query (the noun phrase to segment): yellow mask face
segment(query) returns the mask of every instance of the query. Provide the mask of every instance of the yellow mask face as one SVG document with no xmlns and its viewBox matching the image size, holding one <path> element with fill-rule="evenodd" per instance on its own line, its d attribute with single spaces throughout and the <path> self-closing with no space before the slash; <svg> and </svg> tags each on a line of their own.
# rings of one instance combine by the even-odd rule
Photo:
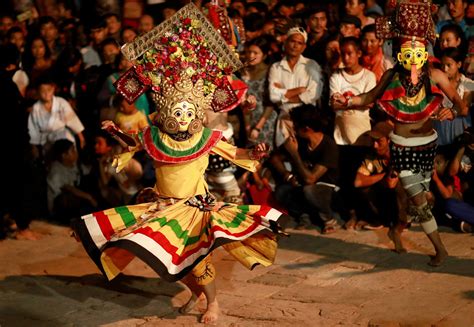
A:
<svg viewBox="0 0 474 327">
<path fill-rule="evenodd" d="M 187 131 L 192 120 L 196 118 L 195 110 L 196 110 L 194 105 L 188 102 L 184 101 L 184 102 L 177 103 L 173 108 L 172 113 L 172 117 L 173 117 L 178 121 L 179 125 L 179 132 L 183 132 Z"/>
<path fill-rule="evenodd" d="M 428 57 L 428 52 L 426 52 L 425 46 L 421 43 L 417 42 L 413 48 L 411 42 L 407 42 L 401 45 L 401 50 L 397 56 L 398 61 L 402 64 L 405 69 L 411 71 L 413 66 L 415 66 L 417 70 L 420 70 L 426 62 Z"/>
</svg>

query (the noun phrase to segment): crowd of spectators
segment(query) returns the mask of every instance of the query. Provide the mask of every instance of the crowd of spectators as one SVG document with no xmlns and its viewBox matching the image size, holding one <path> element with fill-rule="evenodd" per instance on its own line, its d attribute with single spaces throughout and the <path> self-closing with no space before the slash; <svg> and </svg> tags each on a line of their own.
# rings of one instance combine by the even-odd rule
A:
<svg viewBox="0 0 474 327">
<path fill-rule="evenodd" d="M 264 1 L 232 0 L 226 9 L 232 21 L 243 23 L 236 48 L 246 66 L 235 75 L 248 85 L 247 98 L 224 118 L 222 129 L 232 128 L 234 142 L 239 146 L 250 147 L 260 142 L 269 143 L 271 155 L 262 162 L 257 173 L 246 173 L 235 167 L 224 166 L 234 176 L 232 200 L 250 203 L 269 203 L 289 212 L 295 218 L 296 228 L 310 228 L 313 224 L 320 226 L 323 233 L 330 233 L 342 226 L 348 229 L 374 229 L 393 225 L 405 215 L 406 197 L 389 165 L 389 136 L 392 126 L 386 116 L 374 105 L 353 110 L 333 110 L 329 102 L 332 94 L 355 95 L 367 92 L 375 86 L 385 71 L 397 65 L 396 48 L 389 42 L 377 39 L 374 20 L 389 9 L 383 1 L 365 0 L 344 0 L 322 4 L 311 1 L 295 0 Z M 120 146 L 100 129 L 102 120 L 114 120 L 123 131 L 136 132 L 148 124 L 155 108 L 150 96 L 144 93 L 132 106 L 116 93 L 112 83 L 132 65 L 120 52 L 120 46 L 147 32 L 179 9 L 176 2 L 146 7 L 136 20 L 123 20 L 126 8 L 97 16 L 84 14 L 84 8 L 77 8 L 76 2 L 56 0 L 64 9 L 57 16 L 35 15 L 22 20 L 8 12 L 0 16 L 0 92 L 5 115 L 3 137 L 7 144 L 8 168 L 1 173 L 9 194 L 2 209 L 2 238 L 15 229 L 17 238 L 33 239 L 38 237 L 27 228 L 31 219 L 47 217 L 67 224 L 70 219 L 92 211 L 130 203 L 140 189 L 154 184 L 153 164 L 147 156 L 138 156 L 119 174 L 109 166 Z M 470 112 L 451 121 L 435 122 L 440 144 L 432 186 L 438 222 L 448 224 L 464 232 L 472 232 L 474 224 L 474 133 Z M 471 107 L 474 88 L 474 4 L 467 0 L 448 0 L 446 4 L 439 4 L 434 15 L 438 34 L 437 42 L 430 47 L 429 64 L 442 69 L 467 105 Z M 446 97 L 442 107 L 453 106 Z M 205 8 L 206 0 L 196 4 Z"/>
</svg>

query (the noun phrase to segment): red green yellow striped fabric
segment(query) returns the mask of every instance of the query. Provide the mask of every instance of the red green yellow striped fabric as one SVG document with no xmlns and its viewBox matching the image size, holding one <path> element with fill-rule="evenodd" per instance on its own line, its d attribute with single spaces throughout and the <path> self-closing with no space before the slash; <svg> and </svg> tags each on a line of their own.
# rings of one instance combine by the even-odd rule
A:
<svg viewBox="0 0 474 327">
<path fill-rule="evenodd" d="M 139 219 L 150 214 L 148 209 L 152 207 L 153 203 L 119 207 L 98 212 L 82 217 L 75 228 L 79 230 L 78 234 L 90 256 L 109 279 L 113 278 L 129 263 L 123 264 L 124 251 L 114 251 L 113 247 L 123 249 L 146 262 L 162 277 L 169 281 L 176 281 L 185 276 L 198 262 L 204 258 L 216 247 L 231 242 L 245 240 L 263 232 L 268 233 L 269 222 L 278 220 L 282 214 L 273 208 L 255 205 L 228 205 L 217 211 L 200 212 L 198 208 L 188 206 L 181 202 L 155 213 L 145 220 Z M 273 253 L 265 253 L 264 257 L 272 257 Z"/>
<path fill-rule="evenodd" d="M 190 161 L 210 152 L 212 148 L 222 137 L 222 132 L 217 130 L 212 130 L 207 128 L 203 128 L 202 135 L 196 144 L 188 150 L 180 150 L 174 149 L 163 142 L 161 138 L 162 133 L 157 126 L 148 126 L 139 133 L 139 137 L 147 152 L 154 160 L 164 163 L 181 163 Z"/>
<path fill-rule="evenodd" d="M 421 90 L 420 92 L 426 91 L 426 95 L 418 98 L 417 97 L 409 98 L 407 97 L 406 92 L 397 75 L 396 75 L 387 88 L 380 99 L 377 101 L 377 105 L 394 119 L 401 122 L 408 123 L 413 123 L 424 119 L 432 115 L 439 107 L 443 100 L 443 92 L 437 87 L 433 81 L 430 81 L 430 90 Z"/>
</svg>

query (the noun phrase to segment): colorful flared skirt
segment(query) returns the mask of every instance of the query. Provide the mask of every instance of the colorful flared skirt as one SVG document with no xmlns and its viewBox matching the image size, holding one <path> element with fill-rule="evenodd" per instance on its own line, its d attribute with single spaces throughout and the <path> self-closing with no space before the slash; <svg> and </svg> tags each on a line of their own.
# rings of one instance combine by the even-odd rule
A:
<svg viewBox="0 0 474 327">
<path fill-rule="evenodd" d="M 279 228 L 278 221 L 284 214 L 270 207 L 255 205 L 238 205 L 225 203 L 217 209 L 208 210 L 202 207 L 190 205 L 189 201 L 169 199 L 168 202 L 158 201 L 120 207 L 97 212 L 84 216 L 74 223 L 75 232 L 82 242 L 88 254 L 110 281 L 115 277 L 136 257 L 145 262 L 164 279 L 171 282 L 179 280 L 187 274 L 216 247 L 222 246 L 240 262 L 250 269 L 259 264 L 266 266 L 273 264 L 277 248 L 276 238 Z"/>
</svg>

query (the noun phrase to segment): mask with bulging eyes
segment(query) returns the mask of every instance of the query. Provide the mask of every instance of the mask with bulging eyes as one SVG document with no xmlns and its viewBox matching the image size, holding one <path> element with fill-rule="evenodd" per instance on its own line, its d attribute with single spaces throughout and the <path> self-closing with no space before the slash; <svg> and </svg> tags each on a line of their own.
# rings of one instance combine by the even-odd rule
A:
<svg viewBox="0 0 474 327">
<path fill-rule="evenodd" d="M 398 53 L 397 58 L 401 65 L 407 70 L 411 72 L 412 80 L 413 84 L 417 84 L 418 80 L 418 71 L 423 67 L 426 62 L 428 58 L 428 53 L 423 43 L 416 41 L 409 41 L 402 44 L 400 48 L 400 52 Z"/>
<path fill-rule="evenodd" d="M 171 112 L 171 117 L 175 118 L 179 125 L 179 131 L 182 132 L 188 131 L 189 126 L 196 117 L 195 110 L 196 112 L 195 106 L 188 102 L 184 101 L 176 104 L 173 108 Z"/>
</svg>

